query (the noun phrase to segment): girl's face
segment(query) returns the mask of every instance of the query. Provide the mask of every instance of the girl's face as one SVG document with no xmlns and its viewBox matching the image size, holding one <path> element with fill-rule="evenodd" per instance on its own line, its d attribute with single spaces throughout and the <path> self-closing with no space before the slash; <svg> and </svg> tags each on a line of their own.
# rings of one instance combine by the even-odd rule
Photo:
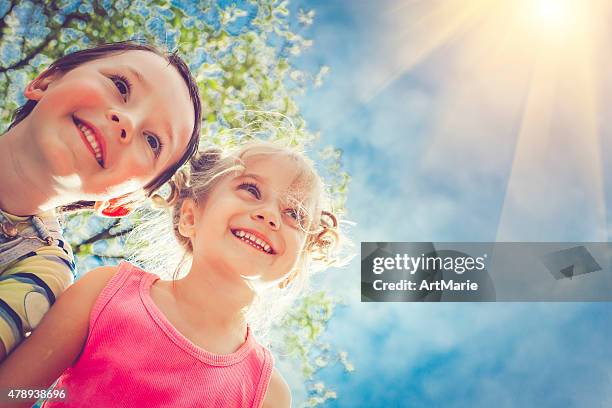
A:
<svg viewBox="0 0 612 408">
<path fill-rule="evenodd" d="M 20 125 L 32 136 L 32 153 L 38 155 L 42 166 L 47 166 L 57 183 L 57 188 L 77 199 L 101 200 L 138 190 L 153 180 L 181 157 L 186 148 L 194 126 L 194 110 L 186 84 L 177 70 L 161 57 L 148 51 L 129 51 L 115 54 L 83 64 L 68 72 L 37 79 L 25 90 L 25 97 L 39 102 Z"/>
<path fill-rule="evenodd" d="M 181 221 L 192 222 L 192 229 L 181 232 L 192 239 L 194 265 L 211 266 L 213 270 L 228 271 L 227 279 L 248 280 L 253 285 L 266 286 L 280 282 L 293 268 L 304 245 L 306 234 L 300 226 L 300 217 L 306 217 L 295 201 L 302 201 L 301 193 L 295 184 L 299 169 L 294 158 L 279 154 L 253 156 L 244 161 L 246 168 L 242 175 L 228 175 L 216 185 L 203 203 L 198 207 L 191 201 L 186 202 L 181 210 Z M 312 209 L 306 211 L 311 214 Z"/>
</svg>

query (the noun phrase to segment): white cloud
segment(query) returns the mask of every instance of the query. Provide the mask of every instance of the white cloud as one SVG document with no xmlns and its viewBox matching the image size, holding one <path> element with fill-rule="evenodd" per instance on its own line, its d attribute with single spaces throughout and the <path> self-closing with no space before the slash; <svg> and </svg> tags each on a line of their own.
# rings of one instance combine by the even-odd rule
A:
<svg viewBox="0 0 612 408">
<path fill-rule="evenodd" d="M 312 116 L 315 128 L 322 131 L 323 142 L 345 148 L 345 166 L 352 174 L 348 205 L 350 219 L 356 222 L 354 241 L 393 241 L 494 240 L 504 201 L 531 79 L 531 66 L 504 58 L 476 58 L 480 49 L 470 48 L 470 56 L 458 51 L 459 40 L 427 58 L 403 76 L 396 77 L 402 43 L 416 40 L 398 35 L 401 24 L 415 23 L 411 7 L 397 8 L 398 2 L 374 3 L 354 2 L 341 21 L 320 19 L 325 10 L 317 10 L 313 40 L 326 54 L 320 59 L 332 69 L 323 86 L 305 98 L 306 114 Z M 612 359 L 610 353 L 591 354 L 609 334 L 608 319 L 594 319 L 589 304 L 456 304 L 360 303 L 359 258 L 345 269 L 326 272 L 320 284 L 345 297 L 350 307 L 338 311 L 328 330 L 334 345 L 348 351 L 357 371 L 341 381 L 357 384 L 354 395 L 339 394 L 340 405 L 347 406 L 347 401 L 364 403 L 363 394 L 382 396 L 399 392 L 394 388 L 408 377 L 435 405 L 501 407 L 533 405 L 534 400 L 553 407 L 547 398 L 562 405 L 591 406 L 612 401 L 610 382 Z M 581 188 L 591 182 L 588 177 L 571 175 L 578 167 L 570 165 L 574 152 L 557 143 L 548 168 L 541 163 L 526 170 L 540 171 L 536 183 L 518 188 L 532 193 L 511 204 L 534 209 L 539 216 L 554 208 L 556 215 L 536 222 L 513 215 L 503 220 L 512 236 L 556 237 L 578 240 L 586 236 L 606 234 L 607 224 L 599 225 L 601 210 L 591 198 L 599 199 L 597 187 Z M 602 89 L 602 109 L 608 110 L 612 81 L 608 77 Z M 431 372 L 416 371 L 435 358 L 449 358 Z M 564 142 L 581 136 L 569 127 L 557 134 Z M 604 136 L 611 130 L 603 114 L 600 125 Z M 601 152 L 610 152 L 612 144 L 602 137 Z M 603 174 L 609 174 L 608 153 L 604 153 Z M 567 114 L 559 123 L 571 123 L 571 114 Z M 533 51 L 527 48 L 520 58 L 528 58 Z M 426 7 L 423 2 L 408 2 L 414 7 Z M 599 215 L 588 220 L 592 207 Z M 388 78 L 398 79 L 382 89 Z M 595 309 L 607 313 L 604 305 Z"/>
</svg>

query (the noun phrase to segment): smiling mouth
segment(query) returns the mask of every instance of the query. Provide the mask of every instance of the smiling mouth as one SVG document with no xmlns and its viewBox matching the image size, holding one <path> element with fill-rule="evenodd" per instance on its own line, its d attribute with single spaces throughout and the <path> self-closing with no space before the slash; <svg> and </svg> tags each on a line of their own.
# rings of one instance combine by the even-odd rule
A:
<svg viewBox="0 0 612 408">
<path fill-rule="evenodd" d="M 232 234 L 237 238 L 247 244 L 260 251 L 269 255 L 273 255 L 275 253 L 271 246 L 266 242 L 260 238 L 251 233 L 242 230 L 236 229 L 238 230 L 231 230 Z"/>
<path fill-rule="evenodd" d="M 93 153 L 95 159 L 102 168 L 104 168 L 104 164 L 103 153 L 100 141 L 99 141 L 93 128 L 73 116 L 73 121 L 78 129 L 89 150 Z"/>
</svg>

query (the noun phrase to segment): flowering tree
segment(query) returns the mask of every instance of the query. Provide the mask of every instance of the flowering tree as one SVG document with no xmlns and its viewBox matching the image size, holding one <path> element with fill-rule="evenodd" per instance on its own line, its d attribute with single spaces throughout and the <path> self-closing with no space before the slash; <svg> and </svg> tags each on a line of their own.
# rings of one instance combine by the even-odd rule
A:
<svg viewBox="0 0 612 408">
<path fill-rule="evenodd" d="M 170 50 L 178 50 L 188 63 L 200 87 L 204 117 L 202 136 L 204 143 L 229 147 L 242 139 L 255 136 L 287 140 L 291 144 L 303 146 L 312 143 L 316 137 L 308 129 L 293 98 L 311 85 L 318 86 L 327 70 L 326 66 L 316 73 L 303 72 L 294 67 L 292 59 L 312 44 L 299 33 L 312 23 L 314 11 L 299 11 L 294 19 L 289 11 L 288 1 L 267 0 L 228 2 L 173 0 L 169 2 L 146 0 L 53 0 L 44 2 L 0 0 L 0 95 L 5 103 L 0 109 L 0 121 L 6 130 L 13 110 L 25 102 L 22 92 L 28 82 L 61 55 L 96 44 L 131 39 L 146 41 Z M 336 395 L 315 379 L 317 370 L 335 361 L 342 363 L 348 371 L 353 370 L 344 353 L 333 351 L 329 345 L 319 343 L 319 336 L 330 317 L 336 301 L 320 291 L 309 296 L 293 311 L 279 330 L 289 351 L 300 361 L 305 379 L 311 384 L 309 399 L 303 403 L 312 407 Z M 88 214 L 67 217 L 66 237 L 74 248 L 80 270 L 85 271 L 103 264 L 116 263 L 125 257 L 125 236 L 138 220 L 131 217 L 122 221 L 108 220 Z M 331 146 L 320 150 L 318 159 L 327 170 L 324 174 L 337 211 L 342 211 L 349 178 L 340 165 L 340 152 Z"/>
</svg>

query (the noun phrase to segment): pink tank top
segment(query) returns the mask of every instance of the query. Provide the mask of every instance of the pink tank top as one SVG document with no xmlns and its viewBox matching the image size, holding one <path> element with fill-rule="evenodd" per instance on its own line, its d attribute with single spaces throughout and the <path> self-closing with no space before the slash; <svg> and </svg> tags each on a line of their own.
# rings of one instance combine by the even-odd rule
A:
<svg viewBox="0 0 612 408">
<path fill-rule="evenodd" d="M 150 296 L 150 287 L 159 278 L 123 261 L 119 266 L 118 271 L 98 297 L 90 316 L 90 331 L 83 351 L 77 362 L 63 373 L 55 388 L 66 390 L 67 399 L 47 401 L 43 407 L 235 407 L 261 407 L 271 377 L 273 362 L 271 352 L 256 342 L 248 327 L 246 340 L 238 350 L 231 354 L 224 355 L 214 354 L 194 345 L 175 329 L 156 306 Z"/>
</svg>

